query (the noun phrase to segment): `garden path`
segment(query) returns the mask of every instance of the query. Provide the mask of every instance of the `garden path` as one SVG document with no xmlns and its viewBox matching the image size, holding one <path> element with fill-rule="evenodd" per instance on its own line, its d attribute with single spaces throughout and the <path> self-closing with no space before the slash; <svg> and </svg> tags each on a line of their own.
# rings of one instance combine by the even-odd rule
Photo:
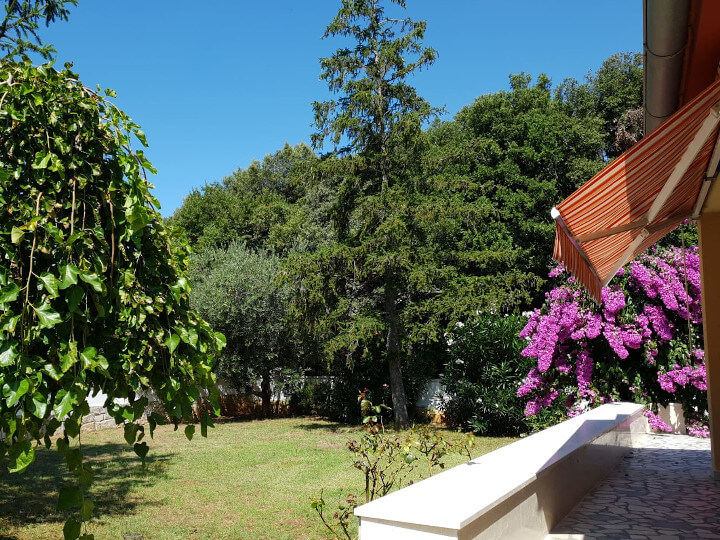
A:
<svg viewBox="0 0 720 540">
<path fill-rule="evenodd" d="M 556 526 L 546 540 L 643 539 L 661 540 L 720 539 L 720 481 L 713 480 L 710 457 L 710 440 L 682 435 L 650 434 L 641 440 L 604 482 L 592 490 L 564 520 Z"/>
</svg>

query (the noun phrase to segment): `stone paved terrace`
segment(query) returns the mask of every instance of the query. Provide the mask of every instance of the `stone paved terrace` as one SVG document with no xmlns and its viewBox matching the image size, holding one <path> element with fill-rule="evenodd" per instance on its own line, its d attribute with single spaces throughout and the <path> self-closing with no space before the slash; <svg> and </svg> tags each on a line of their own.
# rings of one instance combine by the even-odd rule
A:
<svg viewBox="0 0 720 540">
<path fill-rule="evenodd" d="M 547 536 L 547 540 L 636 539 L 671 540 L 720 539 L 720 482 L 712 478 L 709 440 L 680 435 L 650 434 L 641 440 L 604 482 L 592 490 L 558 526 Z"/>
</svg>

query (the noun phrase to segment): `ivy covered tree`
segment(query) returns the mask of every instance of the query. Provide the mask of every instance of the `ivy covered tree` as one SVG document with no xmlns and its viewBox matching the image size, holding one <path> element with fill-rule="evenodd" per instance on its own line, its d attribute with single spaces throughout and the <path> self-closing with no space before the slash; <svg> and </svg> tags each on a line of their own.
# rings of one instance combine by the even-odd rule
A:
<svg viewBox="0 0 720 540">
<path fill-rule="evenodd" d="M 7 456 L 9 472 L 23 472 L 34 460 L 36 440 L 50 447 L 57 431 L 62 427 L 62 436 L 54 444 L 78 483 L 61 489 L 58 509 L 72 512 L 64 528 L 65 539 L 80 537 L 82 522 L 89 520 L 94 506 L 85 493 L 93 478 L 91 465 L 84 461 L 79 434 L 83 416 L 89 413 L 88 398 L 102 391 L 106 396 L 105 407 L 118 424 L 125 423 L 125 439 L 143 459 L 148 450 L 140 420 L 152 391 L 158 396 L 172 421 L 192 420 L 192 403 L 199 397 L 199 389 L 214 387 L 213 360 L 224 344 L 224 336 L 216 333 L 189 307 L 188 249 L 181 241 L 171 242 L 163 226 L 144 171 L 153 169 L 142 151 L 131 150 L 131 140 L 145 144 L 145 135 L 131 119 L 106 99 L 115 94 L 109 90 L 102 94 L 84 87 L 69 67 L 59 72 L 48 65 L 33 67 L 29 61 L 14 63 L 6 61 L 0 65 L 2 108 L 0 112 L 0 203 L 3 207 L 0 240 L 0 412 L 0 456 Z M 153 413 L 148 418 L 150 433 L 161 419 Z M 204 435 L 210 417 L 204 416 L 201 423 Z M 194 426 L 185 431 L 191 438 Z"/>
</svg>

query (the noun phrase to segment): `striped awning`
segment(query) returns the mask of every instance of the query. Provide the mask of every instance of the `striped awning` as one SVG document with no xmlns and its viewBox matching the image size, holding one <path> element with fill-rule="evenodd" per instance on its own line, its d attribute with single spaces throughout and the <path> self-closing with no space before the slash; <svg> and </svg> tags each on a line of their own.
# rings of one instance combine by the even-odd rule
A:
<svg viewBox="0 0 720 540">
<path fill-rule="evenodd" d="M 720 156 L 718 133 L 720 122 L 720 81 L 717 81 L 679 110 L 663 124 L 607 166 L 551 211 L 556 223 L 556 237 L 553 257 L 564 265 L 588 291 L 596 301 L 600 300 L 601 290 L 623 265 L 655 243 L 685 220 L 698 217 L 711 182 L 715 177 Z"/>
</svg>

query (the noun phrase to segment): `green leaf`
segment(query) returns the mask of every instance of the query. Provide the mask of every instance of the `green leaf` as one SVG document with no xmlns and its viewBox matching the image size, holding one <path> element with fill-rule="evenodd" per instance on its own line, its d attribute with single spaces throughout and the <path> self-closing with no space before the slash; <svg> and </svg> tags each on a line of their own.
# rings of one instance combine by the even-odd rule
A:
<svg viewBox="0 0 720 540">
<path fill-rule="evenodd" d="M 67 372 L 72 366 L 78 362 L 77 353 L 75 349 L 71 348 L 68 352 L 60 356 L 60 360 L 61 368 L 63 373 Z"/>
<path fill-rule="evenodd" d="M 94 366 L 97 355 L 97 349 L 94 347 L 87 347 L 80 352 L 80 360 L 82 361 L 84 370 Z"/>
<path fill-rule="evenodd" d="M 133 445 L 136 440 L 139 425 L 132 423 L 127 423 L 124 427 L 124 437 L 128 445 Z"/>
<path fill-rule="evenodd" d="M 64 540 L 78 540 L 80 536 L 81 530 L 81 522 L 73 518 L 69 518 L 65 523 L 63 530 Z"/>
<path fill-rule="evenodd" d="M 80 273 L 79 275 L 80 279 L 87 283 L 91 285 L 96 292 L 103 292 L 103 283 L 101 277 L 94 273 Z"/>
<path fill-rule="evenodd" d="M 85 295 L 84 290 L 80 287 L 75 285 L 70 288 L 68 292 L 65 296 L 65 300 L 68 306 L 69 312 L 76 312 Z"/>
<path fill-rule="evenodd" d="M 187 439 L 191 441 L 195 432 L 195 426 L 191 424 L 187 426 L 186 427 L 184 431 L 187 438 Z"/>
<path fill-rule="evenodd" d="M 170 354 L 173 354 L 180 342 L 180 337 L 176 334 L 172 333 L 165 341 L 165 345 L 168 347 Z"/>
<path fill-rule="evenodd" d="M 83 458 L 82 452 L 77 448 L 72 448 L 66 453 L 65 459 L 67 466 L 70 471 L 75 471 L 81 467 Z"/>
<path fill-rule="evenodd" d="M 53 411 L 58 419 L 63 420 L 67 414 L 71 411 L 75 400 L 75 395 L 63 389 L 58 391 Z"/>
<path fill-rule="evenodd" d="M 11 333 L 14 332 L 16 325 L 20 318 L 20 315 L 16 315 L 7 318 L 2 324 L 2 326 L 0 326 L 0 330 L 6 331 Z"/>
<path fill-rule="evenodd" d="M 11 302 L 16 300 L 21 290 L 21 289 L 16 283 L 11 281 L 0 290 L 0 303 L 6 303 Z"/>
<path fill-rule="evenodd" d="M 80 516 L 83 521 L 88 521 L 92 516 L 94 508 L 94 504 L 91 500 L 87 499 L 83 499 L 80 508 Z"/>
<path fill-rule="evenodd" d="M 39 307 L 32 306 L 39 319 L 41 329 L 42 328 L 50 328 L 55 325 L 61 323 L 62 319 L 59 313 L 53 309 L 49 303 L 44 303 Z"/>
<path fill-rule="evenodd" d="M 63 372 L 58 369 L 55 365 L 48 363 L 44 365 L 44 371 L 52 378 L 57 381 L 63 376 Z"/>
<path fill-rule="evenodd" d="M 3 342 L 0 348 L 0 367 L 7 367 L 14 364 L 15 358 L 17 357 L 17 353 L 15 349 L 15 342 Z"/>
<path fill-rule="evenodd" d="M 94 473 L 92 467 L 89 463 L 83 463 L 79 470 L 77 472 L 77 476 L 80 483 L 84 486 L 89 487 L 92 483 L 94 477 Z"/>
<path fill-rule="evenodd" d="M 60 283 L 55 276 L 49 273 L 44 273 L 39 276 L 39 280 L 43 283 L 45 289 L 52 298 L 56 297 L 60 294 L 58 290 Z"/>
<path fill-rule="evenodd" d="M 12 227 L 11 232 L 11 242 L 14 244 L 20 244 L 23 239 L 25 233 L 20 229 L 16 227 Z"/>
<path fill-rule="evenodd" d="M 215 342 L 218 349 L 222 349 L 225 348 L 227 343 L 226 338 L 223 334 L 219 332 L 215 332 L 214 335 Z"/>
<path fill-rule="evenodd" d="M 8 383 L 2 388 L 6 396 L 6 401 L 7 407 L 12 407 L 27 393 L 30 388 L 30 379 L 25 379 L 17 380 Z"/>
<path fill-rule="evenodd" d="M 133 448 L 135 452 L 142 460 L 143 464 L 145 464 L 145 459 L 149 449 L 147 443 L 143 442 L 141 443 L 135 443 L 133 447 Z"/>
<path fill-rule="evenodd" d="M 43 419 L 47 411 L 48 405 L 47 401 L 47 397 L 43 394 L 36 391 L 32 396 L 32 409 L 31 411 L 33 415 L 40 419 Z"/>
<path fill-rule="evenodd" d="M 75 507 L 79 507 L 81 503 L 82 495 L 81 489 L 77 486 L 66 485 L 60 488 L 57 506 L 57 511 L 65 511 Z"/>
<path fill-rule="evenodd" d="M 76 285 L 78 281 L 77 277 L 79 273 L 78 268 L 74 264 L 70 263 L 60 267 L 61 283 L 59 287 L 61 289 L 66 289 L 72 285 Z"/>
<path fill-rule="evenodd" d="M 21 473 L 25 471 L 30 464 L 34 461 L 35 455 L 35 451 L 30 441 L 24 440 L 13 444 L 8 451 L 9 460 L 7 466 L 8 471 L 11 473 Z"/>
<path fill-rule="evenodd" d="M 31 166 L 34 169 L 46 169 L 50 161 L 52 154 L 50 153 L 46 153 L 41 151 L 36 153 L 34 161 Z"/>
</svg>

